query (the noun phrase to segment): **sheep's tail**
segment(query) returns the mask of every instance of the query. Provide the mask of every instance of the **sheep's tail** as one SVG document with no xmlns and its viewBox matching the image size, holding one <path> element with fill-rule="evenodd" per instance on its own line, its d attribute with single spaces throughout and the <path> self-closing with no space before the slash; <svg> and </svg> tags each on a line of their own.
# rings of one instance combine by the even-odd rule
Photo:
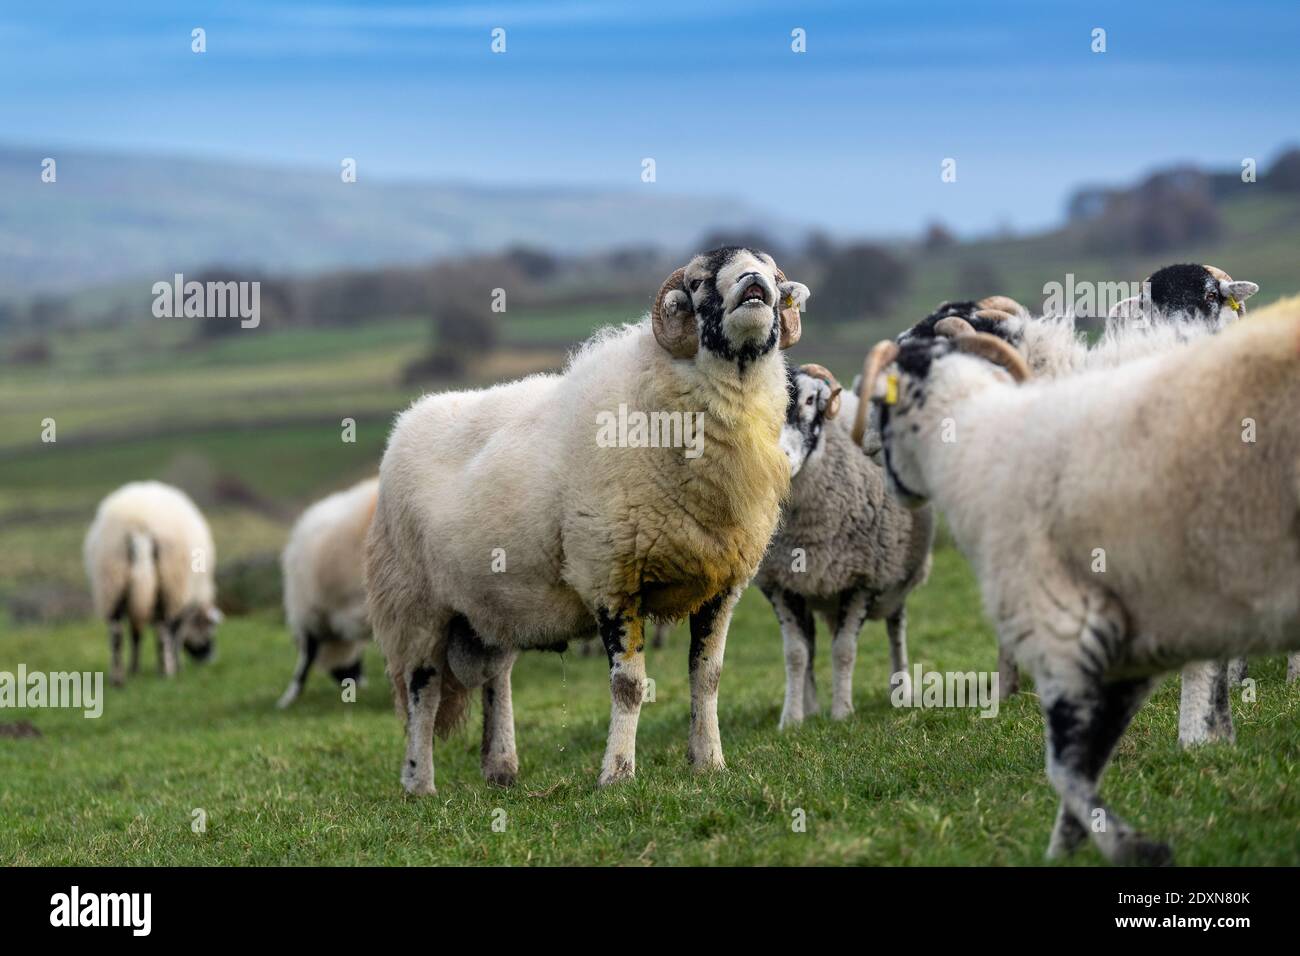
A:
<svg viewBox="0 0 1300 956">
<path fill-rule="evenodd" d="M 467 720 L 469 711 L 470 691 L 453 675 L 449 667 L 444 670 L 438 709 L 435 719 L 435 733 L 441 739 L 446 739 Z"/>
<path fill-rule="evenodd" d="M 128 534 L 127 542 L 128 570 L 126 601 L 131 621 L 139 626 L 151 620 L 158 603 L 158 573 L 156 561 L 156 542 L 147 532 L 133 531 Z"/>
</svg>

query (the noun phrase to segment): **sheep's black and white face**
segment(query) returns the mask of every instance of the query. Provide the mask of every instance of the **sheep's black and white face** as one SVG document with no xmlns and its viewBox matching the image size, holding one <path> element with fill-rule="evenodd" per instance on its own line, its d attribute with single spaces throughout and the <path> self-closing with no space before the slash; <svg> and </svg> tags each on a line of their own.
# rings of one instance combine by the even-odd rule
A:
<svg viewBox="0 0 1300 956">
<path fill-rule="evenodd" d="M 772 257 L 766 253 L 739 247 L 723 247 L 695 257 L 685 268 L 683 283 L 698 325 L 699 343 L 702 349 L 718 357 L 739 363 L 742 368 L 777 348 L 781 333 L 780 312 L 787 296 L 801 309 L 809 296 L 807 288 L 796 282 L 783 281 Z"/>
<path fill-rule="evenodd" d="M 822 447 L 822 436 L 827 423 L 827 412 L 837 391 L 827 381 L 790 367 L 787 371 L 789 397 L 785 421 L 780 436 L 780 444 L 790 463 L 792 476 L 796 475 L 807 461 L 819 453 Z"/>
<path fill-rule="evenodd" d="M 1203 322 L 1212 326 L 1218 326 L 1245 314 L 1245 300 L 1258 291 L 1259 286 L 1253 282 L 1232 280 L 1230 276 L 1215 267 L 1193 264 L 1179 264 L 1165 267 L 1152 274 L 1145 284 L 1141 298 L 1143 312 L 1182 321 Z"/>
<path fill-rule="evenodd" d="M 202 608 L 196 605 L 190 605 L 183 609 L 173 626 L 179 641 L 191 658 L 200 663 L 207 662 L 212 658 L 215 648 L 215 631 L 222 618 L 221 612 L 215 608 Z"/>
<path fill-rule="evenodd" d="M 881 448 L 878 459 L 885 471 L 891 491 L 909 508 L 919 508 L 929 500 L 930 491 L 918 459 L 918 442 L 929 440 L 929 428 L 923 414 L 928 396 L 928 379 L 933 363 L 951 352 L 951 342 L 943 337 L 918 339 L 901 343 L 898 356 L 877 378 L 870 396 L 872 425 L 878 431 Z"/>
</svg>

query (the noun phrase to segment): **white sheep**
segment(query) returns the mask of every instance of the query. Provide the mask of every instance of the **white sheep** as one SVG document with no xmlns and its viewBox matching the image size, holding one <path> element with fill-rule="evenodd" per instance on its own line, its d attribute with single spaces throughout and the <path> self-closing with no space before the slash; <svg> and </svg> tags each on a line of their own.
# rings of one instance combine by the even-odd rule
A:
<svg viewBox="0 0 1300 956">
<path fill-rule="evenodd" d="M 193 502 L 180 490 L 153 480 L 126 484 L 101 502 L 84 541 L 84 558 L 96 613 L 109 623 L 112 683 L 120 685 L 125 680 L 121 657 L 124 621 L 131 627 L 130 674 L 139 672 L 139 643 L 145 626 L 152 624 L 156 630 L 160 668 L 168 678 L 177 674 L 179 645 L 197 661 L 206 661 L 213 654 L 215 627 L 223 617 L 215 605 L 214 571 L 216 556 L 209 527 Z"/>
<path fill-rule="evenodd" d="M 361 659 L 371 634 L 367 613 L 363 563 L 365 537 L 376 506 L 379 479 L 373 478 L 327 497 L 309 507 L 295 523 L 281 557 L 285 617 L 298 649 L 298 659 L 290 684 L 277 704 L 281 709 L 290 706 L 301 693 L 311 666 L 317 665 L 341 683 L 346 680 L 362 681 Z"/>
<path fill-rule="evenodd" d="M 904 699 L 910 699 L 906 637 L 906 596 L 928 576 L 934 525 L 931 509 L 909 510 L 889 494 L 883 470 L 852 441 L 850 423 L 856 415 L 857 397 L 843 392 L 831 373 L 819 364 L 790 369 L 790 393 L 781 440 L 792 470 L 790 494 L 755 582 L 773 606 L 782 631 L 787 687 L 779 726 L 792 726 L 818 710 L 813 674 L 815 642 L 814 612 L 821 614 L 832 634 L 832 719 L 843 719 L 852 713 L 852 677 L 859 633 L 867 620 L 885 619 L 891 658 L 891 687 L 902 684 Z"/>
<path fill-rule="evenodd" d="M 899 342 L 933 336 L 936 323 L 949 316 L 962 316 L 975 330 L 995 334 L 1017 348 L 1036 377 L 1055 378 L 1095 368 L 1111 368 L 1128 361 L 1160 353 L 1218 332 L 1246 313 L 1245 302 L 1260 290 L 1255 282 L 1232 279 L 1225 271 L 1209 265 L 1177 264 L 1160 268 L 1143 282 L 1141 295 L 1118 302 L 1109 314 L 1101 340 L 1090 347 L 1076 331 L 1072 315 L 1035 317 L 1011 298 L 997 296 L 975 302 L 944 303 L 934 313 L 899 337 Z M 1191 663 L 1183 670 L 1180 694 L 1179 742 L 1184 747 L 1234 737 L 1229 690 L 1245 676 L 1245 660 Z M 1004 698 L 1019 690 L 1019 674 L 1005 651 L 999 661 L 1000 693 Z"/>
<path fill-rule="evenodd" d="M 892 488 L 913 506 L 931 501 L 944 512 L 958 545 L 973 565 L 1000 642 L 1033 677 L 1047 724 L 1048 776 L 1062 800 L 1048 855 L 1070 852 L 1090 836 L 1111 861 L 1167 862 L 1168 847 L 1140 836 L 1101 801 L 1097 785 L 1113 748 L 1158 677 L 1189 662 L 1300 649 L 1300 418 L 1300 298 L 1292 298 L 1211 339 L 1119 367 L 1015 387 L 1030 374 L 1021 356 L 995 335 L 976 333 L 960 317 L 945 321 L 949 339 L 878 344 L 868 357 L 862 388 L 880 407 L 883 452 Z M 1247 418 L 1256 425 L 1252 442 L 1242 430 Z"/>
<path fill-rule="evenodd" d="M 599 780 L 602 785 L 635 774 L 635 735 L 645 680 L 643 621 L 690 617 L 691 718 L 688 757 L 697 770 L 723 767 L 716 698 L 732 607 L 761 560 L 789 482 L 789 468 L 777 442 L 786 404 L 785 364 L 780 351 L 797 341 L 806 287 L 787 280 L 767 254 L 730 247 L 697 256 L 665 281 L 646 321 L 599 333 L 574 356 L 563 374 L 536 375 L 491 389 L 426 396 L 398 417 L 382 462 L 377 510 L 367 543 L 369 602 L 376 639 L 386 655 L 399 711 L 407 722 L 407 753 L 401 779 L 409 793 L 434 793 L 431 747 L 435 731 L 445 732 L 464 711 L 467 687 L 484 686 L 483 772 L 489 780 L 510 784 L 517 774 L 510 701 L 510 666 L 518 650 L 548 647 L 600 634 L 610 665 L 611 722 Z"/>
</svg>

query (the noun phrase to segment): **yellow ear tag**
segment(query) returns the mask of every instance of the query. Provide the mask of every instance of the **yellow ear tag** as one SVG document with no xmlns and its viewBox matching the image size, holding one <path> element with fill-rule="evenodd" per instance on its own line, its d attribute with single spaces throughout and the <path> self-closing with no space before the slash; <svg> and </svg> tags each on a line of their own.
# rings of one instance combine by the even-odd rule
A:
<svg viewBox="0 0 1300 956">
<path fill-rule="evenodd" d="M 783 304 L 784 307 L 789 308 L 794 307 L 795 303 L 792 296 L 788 295 L 784 297 Z"/>
<path fill-rule="evenodd" d="M 1232 296 L 1228 296 L 1227 300 L 1230 307 L 1234 312 L 1240 315 L 1243 306 Z"/>
<path fill-rule="evenodd" d="M 886 376 L 886 389 L 884 399 L 885 405 L 893 405 L 897 403 L 898 399 L 898 375 L 892 373 Z"/>
</svg>

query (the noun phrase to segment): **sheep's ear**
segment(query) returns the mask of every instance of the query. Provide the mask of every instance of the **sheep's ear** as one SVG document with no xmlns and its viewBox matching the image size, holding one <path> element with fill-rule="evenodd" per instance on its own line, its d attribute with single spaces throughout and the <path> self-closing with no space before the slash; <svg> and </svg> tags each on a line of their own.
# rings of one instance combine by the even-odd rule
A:
<svg viewBox="0 0 1300 956">
<path fill-rule="evenodd" d="M 1219 286 L 1220 291 L 1225 300 L 1233 310 L 1239 314 L 1244 313 L 1244 306 L 1245 300 L 1257 293 L 1259 289 L 1258 283 L 1242 280 L 1220 280 Z"/>
<path fill-rule="evenodd" d="M 1108 318 L 1117 319 L 1130 319 L 1140 315 L 1140 297 L 1135 296 L 1127 298 L 1116 303 L 1110 310 L 1108 314 Z"/>
<path fill-rule="evenodd" d="M 780 299 L 780 335 L 779 348 L 787 349 L 797 343 L 801 336 L 801 312 L 810 296 L 810 290 L 800 282 L 786 281 L 782 275 L 778 284 Z"/>
<path fill-rule="evenodd" d="M 652 327 L 656 341 L 675 359 L 690 359 L 696 354 L 699 344 L 698 334 L 692 302 L 685 289 L 684 277 L 685 269 L 679 268 L 667 278 L 659 290 L 651 313 Z"/>
</svg>

